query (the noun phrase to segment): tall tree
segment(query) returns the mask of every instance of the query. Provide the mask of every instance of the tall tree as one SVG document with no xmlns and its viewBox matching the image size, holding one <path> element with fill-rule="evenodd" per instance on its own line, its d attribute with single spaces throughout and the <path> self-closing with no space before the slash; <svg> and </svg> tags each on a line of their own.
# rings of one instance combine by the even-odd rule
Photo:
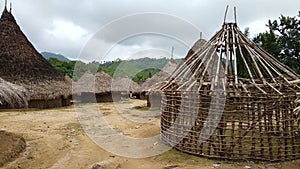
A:
<svg viewBox="0 0 300 169">
<path fill-rule="evenodd" d="M 298 73 L 300 73 L 300 10 L 298 15 L 293 17 L 280 15 L 279 20 L 269 21 L 267 25 L 269 29 L 266 33 L 261 33 L 252 40 L 257 43 L 262 46 L 261 47 L 274 56 L 283 63 L 287 65 L 291 68 Z"/>
</svg>

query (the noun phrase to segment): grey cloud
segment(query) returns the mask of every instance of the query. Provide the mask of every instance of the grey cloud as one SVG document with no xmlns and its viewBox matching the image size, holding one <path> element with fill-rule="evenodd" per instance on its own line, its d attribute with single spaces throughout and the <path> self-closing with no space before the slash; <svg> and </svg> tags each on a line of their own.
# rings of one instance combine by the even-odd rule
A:
<svg viewBox="0 0 300 169">
<path fill-rule="evenodd" d="M 180 17 L 196 26 L 197 29 L 203 32 L 205 38 L 209 39 L 214 33 L 220 29 L 222 24 L 226 5 L 229 4 L 230 8 L 228 15 L 228 20 L 232 20 L 233 16 L 233 6 L 237 6 L 237 16 L 239 25 L 242 30 L 247 26 L 259 20 L 267 22 L 268 19 L 277 19 L 281 14 L 295 16 L 300 8 L 300 3 L 296 0 L 251 0 L 191 0 L 187 1 L 179 0 L 142 0 L 74 0 L 70 1 L 52 0 L 24 0 L 20 1 L 14 0 L 7 0 L 13 2 L 13 12 L 19 24 L 24 32 L 34 45 L 41 51 L 45 50 L 63 54 L 70 57 L 74 57 L 80 53 L 81 48 L 83 48 L 87 41 L 85 38 L 76 43 L 70 42 L 68 43 L 66 39 L 55 39 L 55 42 L 49 41 L 54 39 L 44 32 L 53 26 L 53 22 L 58 19 L 62 19 L 82 28 L 91 36 L 106 25 L 115 20 L 122 17 L 138 13 L 151 12 L 164 13 Z M 198 33 L 193 35 L 187 34 L 188 30 L 182 28 L 180 24 L 175 26 L 170 22 L 170 27 L 163 25 L 163 29 L 169 29 L 171 33 L 183 37 L 189 41 L 196 41 L 199 36 Z M 148 42 L 153 39 L 142 38 L 135 41 L 129 41 L 120 45 L 124 47 L 130 49 L 130 45 L 138 45 L 148 43 L 156 48 L 160 45 L 165 49 L 168 46 L 166 41 Z M 116 28 L 106 32 L 111 36 L 103 38 L 107 44 L 113 44 L 115 40 L 123 31 Z M 146 18 L 149 25 L 149 29 L 154 29 L 157 25 L 156 18 Z M 144 22 L 132 23 L 132 30 L 144 25 Z M 3 10 L 3 0 L 0 6 Z M 250 31 L 255 29 L 250 27 Z"/>
</svg>

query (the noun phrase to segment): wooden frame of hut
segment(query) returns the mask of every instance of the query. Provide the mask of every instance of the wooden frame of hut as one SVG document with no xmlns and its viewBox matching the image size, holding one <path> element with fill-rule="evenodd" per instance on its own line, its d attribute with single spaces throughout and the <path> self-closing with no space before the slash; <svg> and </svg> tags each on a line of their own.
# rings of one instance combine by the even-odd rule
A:
<svg viewBox="0 0 300 169">
<path fill-rule="evenodd" d="M 28 107 L 33 108 L 50 108 L 70 105 L 70 101 L 69 97 L 71 94 L 71 84 L 67 82 L 63 75 L 57 71 L 38 53 L 34 47 L 22 32 L 10 10 L 8 12 L 6 5 L 0 20 L 0 72 L 3 79 L 7 81 L 24 87 L 28 92 L 29 98 Z"/>
<path fill-rule="evenodd" d="M 224 23 L 221 29 L 201 48 L 196 49 L 193 53 L 187 56 L 184 61 L 170 77 L 168 83 L 161 87 L 165 96 L 162 102 L 161 131 L 161 139 L 166 143 L 183 152 L 200 156 L 222 159 L 246 160 L 250 159 L 272 161 L 280 161 L 291 160 L 300 158 L 300 132 L 299 107 L 300 76 L 247 38 L 239 29 L 236 23 L 226 23 L 224 18 Z"/>
</svg>

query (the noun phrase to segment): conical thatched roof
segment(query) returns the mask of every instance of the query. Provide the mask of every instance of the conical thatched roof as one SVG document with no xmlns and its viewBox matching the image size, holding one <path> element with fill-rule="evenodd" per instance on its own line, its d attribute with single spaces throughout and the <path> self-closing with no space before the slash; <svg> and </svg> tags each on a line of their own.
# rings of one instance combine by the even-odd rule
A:
<svg viewBox="0 0 300 169">
<path fill-rule="evenodd" d="M 177 64 L 175 61 L 176 60 L 170 60 L 163 68 L 162 70 L 154 75 L 153 76 L 153 77 L 147 79 L 142 85 L 142 87 L 141 87 L 143 91 L 150 91 L 155 89 L 162 85 L 166 80 L 174 71 L 178 65 Z"/>
<path fill-rule="evenodd" d="M 111 92 L 111 85 L 112 79 L 109 75 L 102 71 L 99 72 L 95 75 L 94 75 L 89 71 L 88 71 L 75 83 L 74 87 L 73 92 L 78 94 L 79 93 L 97 93 L 99 94 Z"/>
<path fill-rule="evenodd" d="M 104 72 L 102 71 L 98 72 L 95 76 L 96 80 L 96 91 L 99 93 L 104 93 L 111 92 L 111 88 L 112 80 L 111 76 L 110 76 Z"/>
<path fill-rule="evenodd" d="M 30 100 L 45 100 L 54 99 L 62 96 L 66 96 L 70 95 L 71 91 L 71 87 L 66 82 L 64 76 L 54 69 L 36 50 L 23 33 L 17 23 L 13 15 L 5 8 L 2 14 L 0 21 L 0 73 L 2 78 L 12 83 L 22 86 L 28 90 L 30 98 Z"/>
<path fill-rule="evenodd" d="M 112 85 L 111 87 L 112 91 L 117 92 L 127 91 L 128 92 L 132 91 L 133 92 L 140 92 L 141 90 L 141 89 L 140 85 L 130 79 L 131 78 L 125 77 L 119 77 L 115 79 L 113 79 Z"/>
<path fill-rule="evenodd" d="M 65 74 L 65 78 L 67 82 L 72 84 L 74 82 L 72 78 L 70 76 L 66 75 Z"/>
<path fill-rule="evenodd" d="M 73 93 L 79 94 L 83 92 L 89 92 L 94 93 L 95 89 L 95 78 L 93 74 L 89 71 L 87 71 L 87 73 L 86 71 L 74 85 L 73 88 Z"/>
<path fill-rule="evenodd" d="M 192 47 L 189 51 L 186 58 L 185 59 L 189 58 L 191 56 L 196 52 L 202 49 L 204 45 L 206 42 L 206 41 L 207 40 L 200 38 Z"/>
<path fill-rule="evenodd" d="M 13 84 L 6 81 L 1 78 L 0 79 L 0 106 L 4 104 L 8 104 L 10 107 L 14 108 L 18 108 L 27 107 L 27 92 L 25 88 L 24 87 Z"/>
</svg>

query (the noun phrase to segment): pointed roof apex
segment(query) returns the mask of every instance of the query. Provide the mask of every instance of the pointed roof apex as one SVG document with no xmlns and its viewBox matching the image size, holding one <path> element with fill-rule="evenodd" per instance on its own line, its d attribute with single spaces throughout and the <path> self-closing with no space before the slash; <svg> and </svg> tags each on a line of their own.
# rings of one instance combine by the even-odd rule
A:
<svg viewBox="0 0 300 169">
<path fill-rule="evenodd" d="M 12 2 L 10 2 L 10 9 L 9 11 L 11 14 L 12 10 Z"/>
<path fill-rule="evenodd" d="M 225 11 L 224 21 L 223 24 L 226 24 L 227 17 L 229 6 L 228 4 Z M 237 24 L 237 19 L 236 12 L 236 8 L 234 5 L 234 23 Z"/>
<path fill-rule="evenodd" d="M 7 0 L 5 0 L 5 8 L 7 11 Z"/>
<path fill-rule="evenodd" d="M 7 2 L 8 4 L 7 0 L 5 0 L 5 5 L 4 3 L 5 6 L 3 12 L 4 14 L 4 12 L 9 13 L 11 12 L 12 7 L 12 3 L 10 3 L 10 11 L 8 11 L 7 6 Z"/>
<path fill-rule="evenodd" d="M 3 11 L 0 19 L 3 20 L 8 20 L 14 22 L 15 22 L 15 19 L 11 12 L 12 10 L 12 3 L 10 3 L 10 8 L 8 12 L 7 5 L 7 0 L 5 0 L 5 7 Z"/>
</svg>

